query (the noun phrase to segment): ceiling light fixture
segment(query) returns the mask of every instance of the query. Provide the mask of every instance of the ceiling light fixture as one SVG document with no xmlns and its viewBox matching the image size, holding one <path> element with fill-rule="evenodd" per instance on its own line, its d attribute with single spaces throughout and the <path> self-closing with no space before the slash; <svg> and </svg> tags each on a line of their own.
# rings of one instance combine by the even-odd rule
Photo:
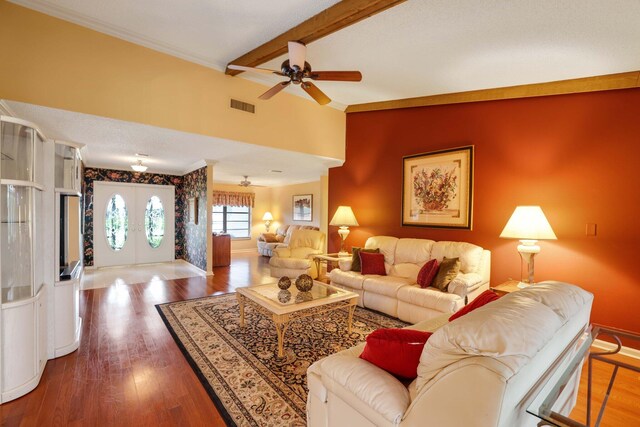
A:
<svg viewBox="0 0 640 427">
<path fill-rule="evenodd" d="M 135 164 L 130 165 L 133 170 L 137 172 L 144 172 L 146 171 L 148 167 L 144 165 L 143 165 L 141 160 L 137 160 L 137 163 Z"/>
</svg>

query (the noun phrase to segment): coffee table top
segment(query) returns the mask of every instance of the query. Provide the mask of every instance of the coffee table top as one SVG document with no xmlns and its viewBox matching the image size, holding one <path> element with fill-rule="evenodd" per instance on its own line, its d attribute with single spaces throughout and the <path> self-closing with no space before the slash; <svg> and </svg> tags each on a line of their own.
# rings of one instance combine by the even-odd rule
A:
<svg viewBox="0 0 640 427">
<path fill-rule="evenodd" d="M 279 289 L 276 283 L 254 286 L 237 288 L 236 292 L 250 299 L 261 306 L 276 314 L 284 314 L 347 300 L 359 297 L 355 293 L 316 281 L 315 280 L 312 289 L 308 292 L 301 292 L 293 285 L 287 290 L 283 290 Z"/>
</svg>

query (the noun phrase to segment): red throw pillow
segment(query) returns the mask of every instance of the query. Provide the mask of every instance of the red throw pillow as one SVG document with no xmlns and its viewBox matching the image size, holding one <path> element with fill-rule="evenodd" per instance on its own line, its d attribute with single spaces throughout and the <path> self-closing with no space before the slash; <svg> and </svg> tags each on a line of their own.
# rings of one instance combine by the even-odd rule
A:
<svg viewBox="0 0 640 427">
<path fill-rule="evenodd" d="M 432 282 L 438 271 L 438 263 L 436 259 L 432 259 L 423 265 L 418 274 L 417 279 L 417 284 L 422 288 L 426 288 L 430 286 Z"/>
<path fill-rule="evenodd" d="M 404 378 L 413 379 L 417 377 L 417 369 L 422 351 L 425 344 L 432 333 L 407 329 L 378 329 L 370 334 L 367 338 L 365 348 L 359 357 L 394 375 Z"/>
<path fill-rule="evenodd" d="M 370 274 L 382 275 L 386 275 L 386 272 L 384 262 L 384 255 L 380 253 L 369 253 L 360 251 L 361 270 L 361 274 L 365 275 Z"/>
<path fill-rule="evenodd" d="M 452 321 L 488 303 L 499 299 L 499 297 L 494 291 L 490 290 L 486 290 L 473 300 L 464 307 L 449 317 L 449 321 Z"/>
</svg>

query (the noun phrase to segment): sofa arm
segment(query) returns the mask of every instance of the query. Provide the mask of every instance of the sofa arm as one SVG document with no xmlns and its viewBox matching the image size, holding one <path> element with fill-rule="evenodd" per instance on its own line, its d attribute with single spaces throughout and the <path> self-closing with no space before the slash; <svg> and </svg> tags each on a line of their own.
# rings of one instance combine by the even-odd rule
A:
<svg viewBox="0 0 640 427">
<path fill-rule="evenodd" d="M 339 269 L 343 271 L 351 271 L 352 261 L 352 259 L 342 259 L 338 261 L 338 263 Z"/>
<path fill-rule="evenodd" d="M 478 287 L 482 282 L 482 278 L 479 274 L 475 273 L 468 273 L 464 274 L 460 273 L 450 283 L 448 287 L 448 292 L 461 296 L 463 298 L 465 298 L 469 292 Z"/>
<path fill-rule="evenodd" d="M 291 250 L 287 247 L 275 247 L 273 251 L 273 257 L 288 258 L 292 257 L 291 256 Z"/>
<path fill-rule="evenodd" d="M 364 360 L 350 355 L 335 355 L 325 359 L 322 364 L 322 376 L 329 378 L 331 384 L 335 384 L 342 389 L 340 395 L 357 399 L 378 415 L 395 425 L 400 422 L 411 402 L 408 389 L 397 379 L 387 372 Z"/>
<path fill-rule="evenodd" d="M 291 252 L 290 257 L 295 258 L 305 259 L 310 258 L 314 255 L 323 253 L 322 252 L 322 251 L 309 247 L 296 247 L 298 248 L 291 249 Z"/>
</svg>

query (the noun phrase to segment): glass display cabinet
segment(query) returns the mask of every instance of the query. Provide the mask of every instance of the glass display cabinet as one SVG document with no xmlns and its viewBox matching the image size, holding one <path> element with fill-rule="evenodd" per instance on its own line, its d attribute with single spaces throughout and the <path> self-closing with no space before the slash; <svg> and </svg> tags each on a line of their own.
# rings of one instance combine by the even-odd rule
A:
<svg viewBox="0 0 640 427">
<path fill-rule="evenodd" d="M 44 163 L 44 138 L 35 125 L 12 117 L 0 116 L 0 268 L 1 290 L 0 330 L 2 346 L 0 361 L 0 385 L 2 402 L 14 399 L 33 389 L 37 384 L 47 359 L 47 327 L 43 261 L 44 255 L 42 216 L 42 203 Z"/>
</svg>

